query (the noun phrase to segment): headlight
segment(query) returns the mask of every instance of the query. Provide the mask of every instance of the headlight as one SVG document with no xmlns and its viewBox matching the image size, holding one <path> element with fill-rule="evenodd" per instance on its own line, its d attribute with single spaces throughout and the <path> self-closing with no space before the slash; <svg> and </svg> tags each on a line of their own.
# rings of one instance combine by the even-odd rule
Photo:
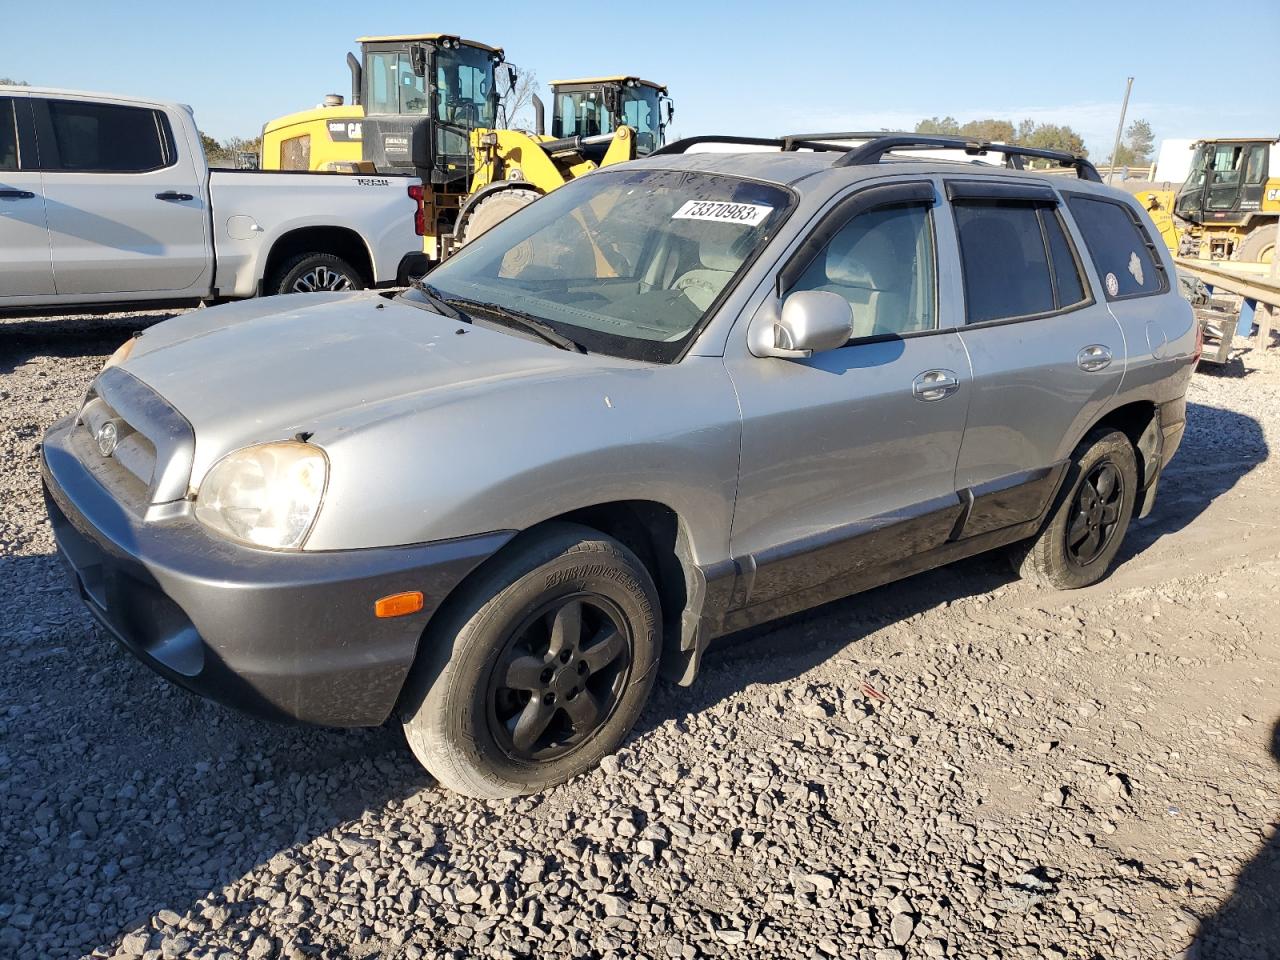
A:
<svg viewBox="0 0 1280 960">
<path fill-rule="evenodd" d="M 227 455 L 209 470 L 199 488 L 195 506 L 195 517 L 210 528 L 228 537 L 258 546 L 279 549 L 301 549 L 318 515 L 327 481 L 328 460 L 321 448 L 298 441 L 282 441 L 250 446 Z"/>
<path fill-rule="evenodd" d="M 122 363 L 127 360 L 137 344 L 139 337 L 135 334 L 113 352 L 104 364 L 102 368 L 104 370 Z"/>
</svg>

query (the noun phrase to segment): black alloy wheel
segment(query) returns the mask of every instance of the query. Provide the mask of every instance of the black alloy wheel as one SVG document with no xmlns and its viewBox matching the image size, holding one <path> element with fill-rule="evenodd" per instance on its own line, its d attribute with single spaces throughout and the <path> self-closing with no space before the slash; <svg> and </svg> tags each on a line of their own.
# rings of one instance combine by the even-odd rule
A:
<svg viewBox="0 0 1280 960">
<path fill-rule="evenodd" d="M 1103 460 L 1094 465 L 1077 491 L 1067 529 L 1066 545 L 1068 555 L 1072 562 L 1082 567 L 1091 564 L 1106 550 L 1117 530 L 1125 501 L 1125 484 L 1121 471 L 1110 460 Z"/>
<path fill-rule="evenodd" d="M 612 601 L 599 595 L 575 594 L 558 598 L 540 608 L 517 627 L 508 638 L 491 674 L 487 699 L 490 730 L 496 743 L 511 759 L 525 763 L 552 760 L 580 746 L 610 719 L 628 682 L 632 664 L 632 642 L 625 617 Z"/>
</svg>

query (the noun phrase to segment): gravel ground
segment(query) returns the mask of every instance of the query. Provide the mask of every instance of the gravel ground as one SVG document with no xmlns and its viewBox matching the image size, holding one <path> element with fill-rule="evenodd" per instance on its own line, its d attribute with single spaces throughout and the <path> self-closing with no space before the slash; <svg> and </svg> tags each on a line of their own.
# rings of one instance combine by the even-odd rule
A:
<svg viewBox="0 0 1280 960">
<path fill-rule="evenodd" d="M 245 957 L 869 957 L 1280 957 L 1280 738 L 1276 620 L 1280 617 L 1280 467 L 1280 353 L 1195 376 L 1189 432 L 1152 517 L 1133 528 L 1115 575 L 1076 594 L 1037 589 L 1013 579 L 999 557 L 977 558 L 725 640 L 711 653 L 695 689 L 660 687 L 630 743 L 598 771 L 538 798 L 480 803 L 438 791 L 411 758 L 396 728 L 338 732 L 261 724 L 171 687 L 102 637 L 66 587 L 40 501 L 36 445 L 45 426 L 74 408 L 101 361 L 132 329 L 163 317 L 154 314 L 0 322 L 0 684 L 0 957 Z"/>
</svg>

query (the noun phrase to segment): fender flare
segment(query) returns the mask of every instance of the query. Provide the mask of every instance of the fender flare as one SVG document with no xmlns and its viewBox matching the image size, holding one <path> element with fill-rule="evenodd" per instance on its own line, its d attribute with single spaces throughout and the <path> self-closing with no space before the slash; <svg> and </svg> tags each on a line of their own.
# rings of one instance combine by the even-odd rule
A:
<svg viewBox="0 0 1280 960">
<path fill-rule="evenodd" d="M 511 190 L 529 191 L 540 197 L 546 195 L 530 183 L 523 181 L 502 180 L 488 184 L 468 197 L 459 210 L 451 236 L 456 241 L 461 242 L 465 226 L 473 209 L 482 201 L 495 194 Z"/>
</svg>

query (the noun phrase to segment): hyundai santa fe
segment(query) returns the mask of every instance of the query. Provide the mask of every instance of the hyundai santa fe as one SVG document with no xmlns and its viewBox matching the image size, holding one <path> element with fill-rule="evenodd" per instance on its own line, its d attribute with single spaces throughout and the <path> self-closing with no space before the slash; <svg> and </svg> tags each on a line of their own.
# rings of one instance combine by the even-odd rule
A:
<svg viewBox="0 0 1280 960">
<path fill-rule="evenodd" d="M 51 427 L 42 444 L 47 511 L 81 597 L 109 634 L 165 677 L 196 692 L 264 716 L 340 727 L 402 722 L 411 749 L 442 784 L 475 797 L 536 792 L 590 768 L 628 736 L 658 675 L 689 685 L 712 638 L 984 551 L 1007 548 L 1022 574 L 1056 588 L 1084 587 L 1106 575 L 1132 518 L 1147 514 L 1184 429 L 1186 388 L 1200 346 L 1190 305 L 1177 294 L 1172 262 L 1134 198 L 1102 186 L 1088 161 L 1066 154 L 905 134 L 846 141 L 831 137 L 750 142 L 752 151 L 709 153 L 687 140 L 564 186 L 489 231 L 404 294 L 317 294 L 230 305 L 183 315 L 152 327 L 113 354 L 75 413 Z M 922 148 L 952 150 L 961 162 L 920 156 Z"/>
</svg>

